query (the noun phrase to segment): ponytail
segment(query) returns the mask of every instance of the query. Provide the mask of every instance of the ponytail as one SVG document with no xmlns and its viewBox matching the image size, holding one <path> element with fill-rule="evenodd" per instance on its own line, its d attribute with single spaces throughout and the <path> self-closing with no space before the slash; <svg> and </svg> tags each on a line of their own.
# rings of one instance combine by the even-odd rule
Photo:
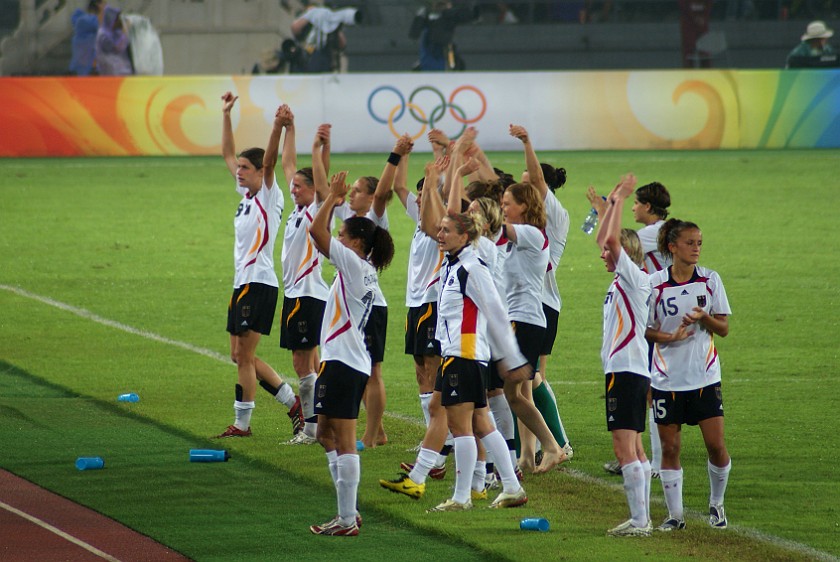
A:
<svg viewBox="0 0 840 562">
<path fill-rule="evenodd" d="M 699 230 L 699 226 L 692 222 L 673 218 L 667 220 L 660 229 L 657 240 L 657 248 L 662 255 L 668 259 L 672 259 L 672 254 L 669 248 L 669 245 L 676 242 L 681 234 L 684 230 L 695 229 Z"/>
</svg>

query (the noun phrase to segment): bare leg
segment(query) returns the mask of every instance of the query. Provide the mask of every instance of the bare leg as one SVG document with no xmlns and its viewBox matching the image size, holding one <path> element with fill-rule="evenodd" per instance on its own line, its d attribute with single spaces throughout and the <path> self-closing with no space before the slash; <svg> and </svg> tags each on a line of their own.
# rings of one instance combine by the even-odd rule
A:
<svg viewBox="0 0 840 562">
<path fill-rule="evenodd" d="M 385 433 L 382 421 L 385 408 L 386 396 L 384 381 L 382 377 L 382 363 L 374 363 L 372 367 L 371 375 L 366 387 L 364 397 L 364 401 L 366 412 L 366 421 L 365 432 L 362 438 L 362 442 L 366 448 L 370 448 L 387 443 L 387 436 Z"/>
</svg>

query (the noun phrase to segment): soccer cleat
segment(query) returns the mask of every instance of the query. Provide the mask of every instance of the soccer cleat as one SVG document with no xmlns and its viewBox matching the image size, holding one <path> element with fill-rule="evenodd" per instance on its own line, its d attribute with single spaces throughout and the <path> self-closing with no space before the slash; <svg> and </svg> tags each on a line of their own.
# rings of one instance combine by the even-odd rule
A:
<svg viewBox="0 0 840 562">
<path fill-rule="evenodd" d="M 234 425 L 229 425 L 224 432 L 214 437 L 217 438 L 244 437 L 251 437 L 252 433 L 250 427 L 244 431 L 238 428 Z"/>
<path fill-rule="evenodd" d="M 622 474 L 621 466 L 618 460 L 615 460 L 604 464 L 603 467 L 605 471 L 611 474 L 618 475 Z"/>
<path fill-rule="evenodd" d="M 440 480 L 444 478 L 446 474 L 447 469 L 445 464 L 440 467 L 433 467 L 429 472 L 428 477 L 433 479 Z M 403 462 L 400 466 L 401 469 L 407 473 L 410 473 L 413 469 L 415 465 L 414 463 Z"/>
<path fill-rule="evenodd" d="M 607 536 L 618 537 L 643 537 L 650 536 L 651 532 L 650 524 L 643 527 L 638 527 L 634 526 L 631 519 L 607 531 Z"/>
<path fill-rule="evenodd" d="M 393 492 L 403 494 L 415 499 L 419 499 L 424 495 L 425 489 L 425 484 L 418 484 L 412 481 L 407 474 L 401 474 L 396 480 L 379 480 L 380 486 Z"/>
<path fill-rule="evenodd" d="M 709 519 L 709 523 L 712 528 L 721 529 L 726 529 L 728 524 L 725 514 L 724 507 L 721 503 L 721 505 L 710 505 L 709 510 L 710 515 Z"/>
<path fill-rule="evenodd" d="M 566 461 L 563 462 L 565 462 L 569 461 L 573 458 L 574 454 L 574 453 L 573 449 L 569 443 L 566 443 L 562 448 L 566 456 Z"/>
<path fill-rule="evenodd" d="M 437 512 L 442 512 L 463 511 L 472 509 L 473 505 L 470 499 L 465 503 L 458 503 L 451 499 L 448 499 L 436 506 L 427 510 L 428 513 Z"/>
<path fill-rule="evenodd" d="M 485 480 L 485 489 L 497 489 L 501 486 L 499 480 L 494 472 L 491 472 L 486 475 Z"/>
<path fill-rule="evenodd" d="M 284 443 L 288 445 L 309 445 L 318 443 L 317 438 L 309 436 L 303 430 L 295 435 L 292 439 Z"/>
<path fill-rule="evenodd" d="M 487 500 L 488 496 L 486 488 L 480 491 L 471 489 L 471 501 Z"/>
<path fill-rule="evenodd" d="M 528 499 L 524 489 L 521 485 L 519 489 L 516 493 L 511 494 L 503 491 L 496 497 L 489 507 L 492 508 L 505 508 L 521 506 L 527 503 Z"/>
<path fill-rule="evenodd" d="M 535 466 L 539 466 L 543 460 L 544 454 L 542 450 L 540 450 L 535 453 Z"/>
<path fill-rule="evenodd" d="M 297 435 L 304 429 L 304 421 L 301 402 L 299 396 L 295 396 L 295 403 L 287 414 L 291 421 L 293 429 L 293 435 Z"/>
<path fill-rule="evenodd" d="M 356 526 L 360 528 L 361 528 L 363 522 L 361 514 L 358 512 L 357 511 L 355 518 Z"/>
<path fill-rule="evenodd" d="M 677 530 L 681 530 L 685 529 L 686 525 L 684 520 L 682 519 L 673 518 L 669 516 L 669 517 L 665 519 L 663 523 L 656 528 L 657 531 L 662 532 L 669 532 Z"/>
<path fill-rule="evenodd" d="M 522 482 L 524 477 L 523 473 L 521 469 L 518 465 L 514 465 L 514 471 L 518 481 Z"/>
<path fill-rule="evenodd" d="M 355 521 L 348 526 L 342 525 L 338 517 L 336 517 L 331 520 L 323 524 L 310 526 L 310 531 L 314 534 L 333 536 L 357 536 L 359 533 L 359 527 Z"/>
</svg>

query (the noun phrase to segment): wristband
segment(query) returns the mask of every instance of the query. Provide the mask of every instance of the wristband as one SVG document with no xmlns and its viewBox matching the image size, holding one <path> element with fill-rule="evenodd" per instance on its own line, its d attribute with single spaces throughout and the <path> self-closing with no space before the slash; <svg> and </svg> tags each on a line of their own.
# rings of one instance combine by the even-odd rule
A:
<svg viewBox="0 0 840 562">
<path fill-rule="evenodd" d="M 397 166 L 399 163 L 401 159 L 401 155 L 394 152 L 391 152 L 389 156 L 388 157 L 387 162 L 395 166 Z"/>
</svg>

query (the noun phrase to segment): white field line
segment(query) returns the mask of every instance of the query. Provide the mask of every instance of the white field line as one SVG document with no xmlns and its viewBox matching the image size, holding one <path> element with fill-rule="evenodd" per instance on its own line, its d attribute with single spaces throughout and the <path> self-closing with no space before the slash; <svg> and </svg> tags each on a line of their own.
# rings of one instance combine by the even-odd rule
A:
<svg viewBox="0 0 840 562">
<path fill-rule="evenodd" d="M 37 525 L 78 546 L 101 558 L 110 562 L 119 562 L 118 559 L 73 536 L 36 517 L 15 508 L 3 502 L 0 502 L 0 508 L 4 509 Z"/>
<path fill-rule="evenodd" d="M 32 293 L 21 288 L 0 284 L 0 289 L 43 303 L 103 325 L 114 328 L 158 342 L 177 347 L 229 364 L 230 358 L 213 351 L 162 336 L 101 317 L 89 311 L 46 297 Z M 757 530 L 730 525 L 729 529 L 759 541 L 778 546 L 817 560 L 832 562 L 840 562 L 839 558 L 806 545 L 761 532 Z M 580 481 L 604 487 L 623 493 L 623 487 L 621 486 L 573 469 L 565 469 L 564 473 Z M 384 412 L 389 417 L 420 426 L 424 422 L 418 418 L 398 413 Z M 699 521 L 706 519 L 707 515 L 699 512 L 686 510 L 686 515 Z M 565 384 L 602 384 L 602 381 L 569 381 Z M 551 384 L 564 384 L 562 381 L 550 381 Z M 665 503 L 661 498 L 656 501 Z"/>
</svg>

